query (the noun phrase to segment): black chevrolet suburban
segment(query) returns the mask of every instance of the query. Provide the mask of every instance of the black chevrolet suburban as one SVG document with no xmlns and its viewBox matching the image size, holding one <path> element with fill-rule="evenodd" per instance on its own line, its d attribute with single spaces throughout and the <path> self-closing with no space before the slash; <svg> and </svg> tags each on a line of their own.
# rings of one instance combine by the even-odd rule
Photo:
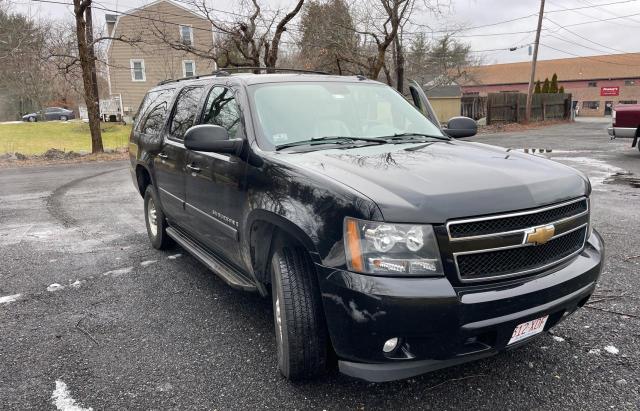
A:
<svg viewBox="0 0 640 411">
<path fill-rule="evenodd" d="M 269 74 L 232 74 L 222 70 L 211 75 L 165 82 L 149 91 L 141 104 L 130 138 L 131 173 L 136 187 L 143 197 L 147 230 L 152 246 L 160 250 L 175 241 L 231 286 L 272 298 L 278 362 L 281 373 L 292 380 L 317 377 L 336 359 L 341 373 L 371 381 L 395 380 L 496 354 L 526 344 L 585 304 L 594 290 L 604 262 L 603 240 L 590 224 L 590 181 L 576 170 L 540 157 L 503 148 L 458 140 L 476 133 L 474 121 L 460 116 L 441 126 L 423 91 L 413 82 L 407 99 L 390 87 L 367 78 L 285 72 Z"/>
</svg>

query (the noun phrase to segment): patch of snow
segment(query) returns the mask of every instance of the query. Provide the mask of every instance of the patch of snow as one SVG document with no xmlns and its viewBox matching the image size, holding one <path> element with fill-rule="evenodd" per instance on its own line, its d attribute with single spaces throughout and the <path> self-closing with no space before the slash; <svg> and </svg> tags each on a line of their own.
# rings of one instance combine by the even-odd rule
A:
<svg viewBox="0 0 640 411">
<path fill-rule="evenodd" d="M 601 351 L 599 350 L 601 349 L 590 349 L 588 352 L 588 354 L 597 355 L 599 355 Z"/>
<path fill-rule="evenodd" d="M 563 342 L 566 340 L 563 337 L 557 336 L 554 335 L 553 338 L 555 341 L 559 342 Z"/>
<path fill-rule="evenodd" d="M 146 267 L 157 262 L 157 260 L 145 260 L 147 261 L 143 261 L 139 264 L 143 267 Z"/>
<path fill-rule="evenodd" d="M 51 396 L 52 403 L 56 408 L 57 410 L 66 411 L 90 411 L 94 410 L 91 407 L 85 408 L 77 404 L 75 400 L 71 396 L 67 386 L 63 381 L 57 380 L 56 383 L 56 387 Z"/>
<path fill-rule="evenodd" d="M 57 283 L 53 283 L 47 287 L 47 291 L 52 292 L 58 291 L 59 290 L 64 289 L 64 286 L 61 285 Z"/>
<path fill-rule="evenodd" d="M 0 304 L 7 304 L 13 302 L 14 302 L 20 298 L 21 298 L 22 294 L 16 294 L 12 295 L 9 295 L 0 297 Z"/>
<path fill-rule="evenodd" d="M 132 266 L 128 267 L 127 267 L 119 269 L 108 271 L 102 274 L 106 276 L 110 275 L 115 277 L 127 274 L 133 270 Z"/>
<path fill-rule="evenodd" d="M 611 354 L 615 354 L 614 355 L 619 353 L 619 349 L 611 345 L 607 345 L 609 346 L 604 347 L 604 350 Z"/>
<path fill-rule="evenodd" d="M 591 182 L 592 186 L 596 187 L 602 185 L 605 179 L 617 173 L 626 173 L 626 170 L 610 164 L 602 160 L 588 157 L 551 157 L 549 158 L 555 161 L 573 163 L 587 167 L 588 172 L 587 173 Z"/>
<path fill-rule="evenodd" d="M 182 254 L 180 253 L 176 254 L 166 257 L 169 258 L 167 259 L 174 260 L 178 258 L 182 257 Z"/>
<path fill-rule="evenodd" d="M 75 288 L 79 288 L 85 281 L 76 280 L 75 282 L 70 285 Z"/>
</svg>

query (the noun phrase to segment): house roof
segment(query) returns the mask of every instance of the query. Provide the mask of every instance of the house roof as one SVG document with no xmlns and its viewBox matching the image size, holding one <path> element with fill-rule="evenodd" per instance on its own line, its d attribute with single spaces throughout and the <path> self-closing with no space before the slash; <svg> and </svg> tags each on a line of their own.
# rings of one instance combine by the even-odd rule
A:
<svg viewBox="0 0 640 411">
<path fill-rule="evenodd" d="M 115 15 L 116 18 L 118 18 L 129 15 L 134 14 L 140 11 L 147 9 L 160 3 L 167 3 L 171 5 L 184 11 L 188 12 L 194 16 L 204 20 L 207 18 L 174 1 L 168 0 L 157 0 L 138 7 L 132 8 L 125 11 L 120 14 Z M 104 16 L 109 23 L 109 18 L 113 18 L 111 13 Z"/>
<path fill-rule="evenodd" d="M 462 91 L 460 85 L 447 85 L 445 86 L 440 86 L 430 89 L 426 90 L 425 93 L 428 97 L 433 98 L 458 97 L 462 97 Z"/>
<path fill-rule="evenodd" d="M 625 78 L 640 78 L 640 53 L 629 53 L 627 54 L 618 54 L 548 60 L 538 61 L 536 69 L 536 79 L 544 80 L 547 76 L 550 80 L 555 72 L 559 81 Z M 467 68 L 468 77 L 465 81 L 458 80 L 463 85 L 488 85 L 529 83 L 531 65 L 530 61 L 515 63 L 488 65 Z"/>
</svg>

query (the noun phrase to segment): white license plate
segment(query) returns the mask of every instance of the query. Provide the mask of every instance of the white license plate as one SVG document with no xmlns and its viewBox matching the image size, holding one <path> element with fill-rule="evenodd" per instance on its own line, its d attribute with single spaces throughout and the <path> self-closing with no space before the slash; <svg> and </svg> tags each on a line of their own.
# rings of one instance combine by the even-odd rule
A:
<svg viewBox="0 0 640 411">
<path fill-rule="evenodd" d="M 512 336 L 507 345 L 509 345 L 527 338 L 537 334 L 543 331 L 549 315 L 543 317 L 526 322 L 522 323 L 515 327 Z"/>
</svg>

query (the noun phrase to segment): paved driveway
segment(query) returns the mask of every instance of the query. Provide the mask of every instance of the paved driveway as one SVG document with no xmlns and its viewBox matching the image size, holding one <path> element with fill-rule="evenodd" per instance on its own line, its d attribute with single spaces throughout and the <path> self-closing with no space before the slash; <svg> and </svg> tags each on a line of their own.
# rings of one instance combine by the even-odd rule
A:
<svg viewBox="0 0 640 411">
<path fill-rule="evenodd" d="M 179 248 L 163 253 L 149 247 L 142 216 L 142 201 L 133 189 L 126 163 L 120 162 L 0 170 L 0 406 L 4 409 L 63 409 L 71 404 L 94 409 L 157 408 L 248 409 L 595 409 L 640 409 L 640 256 L 640 190 L 631 175 L 617 174 L 630 172 L 640 177 L 640 153 L 625 141 L 609 141 L 603 123 L 575 123 L 520 133 L 483 136 L 473 140 L 520 149 L 529 148 L 553 149 L 547 156 L 585 171 L 593 181 L 593 221 L 606 240 L 608 257 L 603 277 L 592 304 L 555 329 L 555 335 L 545 335 L 524 348 L 481 361 L 398 382 L 383 384 L 368 384 L 333 373 L 321 381 L 294 385 L 281 378 L 277 372 L 270 302 L 255 295 L 234 291 Z"/>
</svg>

